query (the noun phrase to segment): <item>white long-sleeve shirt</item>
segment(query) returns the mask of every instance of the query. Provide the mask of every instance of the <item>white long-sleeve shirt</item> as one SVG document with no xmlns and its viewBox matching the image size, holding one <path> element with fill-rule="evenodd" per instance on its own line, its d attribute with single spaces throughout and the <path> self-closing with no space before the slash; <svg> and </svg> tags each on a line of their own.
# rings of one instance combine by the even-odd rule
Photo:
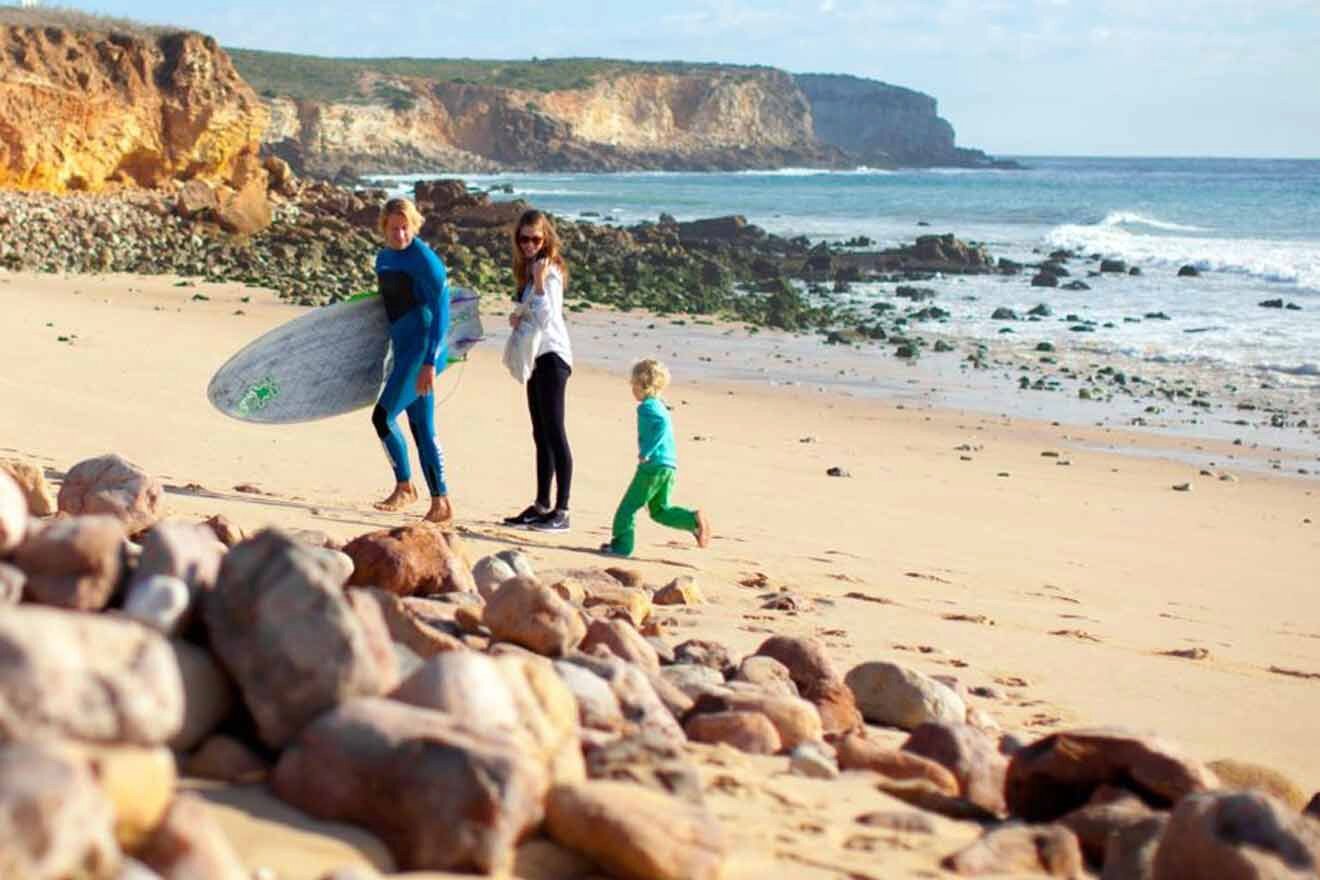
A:
<svg viewBox="0 0 1320 880">
<path fill-rule="evenodd" d="M 520 302 L 526 315 L 542 333 L 535 357 L 550 353 L 556 354 L 571 368 L 573 364 L 572 348 L 564 317 L 563 306 L 564 284 L 563 276 L 557 267 L 552 265 L 547 268 L 544 278 L 542 295 L 534 293 L 535 282 L 530 279 L 523 290 Z"/>
</svg>

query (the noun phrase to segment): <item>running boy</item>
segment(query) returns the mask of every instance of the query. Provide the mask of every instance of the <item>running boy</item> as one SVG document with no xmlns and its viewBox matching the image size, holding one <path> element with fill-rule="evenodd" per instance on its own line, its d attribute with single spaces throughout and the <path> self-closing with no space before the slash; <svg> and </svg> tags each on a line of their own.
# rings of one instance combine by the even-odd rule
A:
<svg viewBox="0 0 1320 880">
<path fill-rule="evenodd" d="M 637 402 L 639 462 L 635 475 L 618 507 L 612 526 L 612 541 L 602 545 L 601 552 L 621 556 L 629 556 L 634 549 L 636 513 L 644 506 L 648 507 L 651 517 L 662 525 L 693 533 L 700 547 L 709 546 L 710 525 L 702 512 L 670 505 L 670 494 L 674 484 L 677 460 L 671 420 L 666 406 L 658 396 L 670 383 L 670 374 L 664 363 L 648 358 L 635 364 L 631 373 L 632 393 Z"/>
</svg>

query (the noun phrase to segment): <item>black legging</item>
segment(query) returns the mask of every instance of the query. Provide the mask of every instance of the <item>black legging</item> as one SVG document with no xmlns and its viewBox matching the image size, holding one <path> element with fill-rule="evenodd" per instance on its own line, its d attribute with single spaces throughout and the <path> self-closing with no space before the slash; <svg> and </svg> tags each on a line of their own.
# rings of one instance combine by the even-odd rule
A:
<svg viewBox="0 0 1320 880">
<path fill-rule="evenodd" d="M 536 450 L 537 494 L 535 503 L 544 508 L 548 507 L 552 477 L 557 480 L 555 509 L 568 511 L 573 464 L 565 428 L 565 390 L 571 369 L 557 354 L 548 353 L 536 358 L 534 369 L 526 385 L 528 405 Z"/>
</svg>

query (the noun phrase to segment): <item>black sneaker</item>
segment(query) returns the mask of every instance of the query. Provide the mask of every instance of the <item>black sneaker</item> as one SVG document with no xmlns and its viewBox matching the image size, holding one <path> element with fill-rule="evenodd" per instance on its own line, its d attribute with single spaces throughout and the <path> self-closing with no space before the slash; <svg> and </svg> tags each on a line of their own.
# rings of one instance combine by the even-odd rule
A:
<svg viewBox="0 0 1320 880">
<path fill-rule="evenodd" d="M 557 510 L 548 514 L 544 514 L 528 526 L 531 530 L 543 532 L 567 532 L 570 528 L 570 521 L 567 511 Z"/>
<path fill-rule="evenodd" d="M 534 505 L 531 505 L 515 516 L 507 517 L 503 518 L 503 524 L 511 526 L 528 526 L 550 515 L 548 511 L 541 510 Z"/>
</svg>

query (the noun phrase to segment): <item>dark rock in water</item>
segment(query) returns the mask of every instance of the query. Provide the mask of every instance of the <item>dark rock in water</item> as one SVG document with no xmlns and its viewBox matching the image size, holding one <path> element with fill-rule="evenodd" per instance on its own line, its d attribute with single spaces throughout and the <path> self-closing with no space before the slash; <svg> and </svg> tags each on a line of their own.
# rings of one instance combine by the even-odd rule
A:
<svg viewBox="0 0 1320 880">
<path fill-rule="evenodd" d="M 1303 309 L 1298 305 L 1292 302 L 1288 302 L 1285 307 L 1288 310 L 1296 311 L 1300 311 Z"/>
<path fill-rule="evenodd" d="M 1042 271 L 1033 277 L 1031 281 L 1031 286 L 1036 287 L 1059 287 L 1059 282 L 1056 275 Z"/>
<path fill-rule="evenodd" d="M 1040 265 L 1040 272 L 1047 273 L 1059 277 L 1069 277 L 1070 273 L 1060 262 L 1050 260 L 1045 262 Z"/>
<path fill-rule="evenodd" d="M 895 356 L 904 359 L 915 359 L 917 356 L 917 351 L 915 346 L 911 344 L 900 344 L 895 351 Z"/>
<path fill-rule="evenodd" d="M 896 296 L 914 301 L 915 302 L 935 298 L 936 292 L 930 288 L 920 288 L 903 285 L 899 285 L 896 290 Z"/>
<path fill-rule="evenodd" d="M 928 221 L 920 220 L 915 224 L 919 227 L 928 227 L 931 225 Z"/>
<path fill-rule="evenodd" d="M 1128 269 L 1128 274 L 1131 276 L 1138 276 L 1142 275 L 1142 271 L 1140 267 L 1133 266 Z"/>
<path fill-rule="evenodd" d="M 883 340 L 887 338 L 887 334 L 883 327 L 878 324 L 872 325 L 861 325 L 858 329 L 865 333 L 870 339 L 877 340 Z"/>
<path fill-rule="evenodd" d="M 828 476 L 835 477 L 849 477 L 851 476 L 850 472 L 843 468 L 835 466 L 828 468 L 826 472 Z"/>
<path fill-rule="evenodd" d="M 936 306 L 930 306 L 905 316 L 911 320 L 927 320 L 948 318 L 951 314 L 948 310 L 942 309 Z"/>
<path fill-rule="evenodd" d="M 944 353 L 951 352 L 955 350 L 954 346 L 941 339 L 936 341 L 934 345 L 934 351 L 938 353 Z"/>
<path fill-rule="evenodd" d="M 684 243 L 710 241 L 735 242 L 745 240 L 756 240 L 765 237 L 765 232 L 761 228 L 747 223 L 746 218 L 740 215 L 732 215 L 723 217 L 692 221 L 678 224 L 680 240 Z"/>
<path fill-rule="evenodd" d="M 1074 280 L 1062 286 L 1062 289 L 1073 291 L 1085 291 L 1093 289 L 1087 284 L 1080 280 Z"/>
<path fill-rule="evenodd" d="M 1041 303 L 1031 309 L 1027 315 L 1042 317 L 1047 317 L 1053 314 L 1052 309 L 1047 304 Z"/>
<path fill-rule="evenodd" d="M 1277 298 L 1273 299 L 1268 299 L 1258 303 L 1259 306 L 1267 308 L 1278 308 L 1280 309 L 1284 307 L 1284 303 L 1282 299 Z"/>
<path fill-rule="evenodd" d="M 964 243 L 951 234 L 919 236 L 910 248 L 899 248 L 900 253 L 927 265 L 937 265 L 941 270 L 959 271 L 974 270 L 991 266 L 994 261 L 982 245 Z"/>
<path fill-rule="evenodd" d="M 1076 255 L 1073 251 L 1066 249 L 1058 249 L 1049 254 L 1050 261 L 1065 262 L 1075 257 Z"/>
<path fill-rule="evenodd" d="M 859 235 L 845 241 L 844 246 L 846 247 L 865 248 L 870 247 L 874 244 L 873 240 L 868 237 L 863 235 Z"/>
<path fill-rule="evenodd" d="M 994 310 L 991 317 L 992 320 L 1006 320 L 1015 321 L 1020 319 L 1015 311 L 1006 307 L 999 307 Z"/>
<path fill-rule="evenodd" d="M 998 262 L 998 270 L 1004 274 L 1018 274 L 1024 269 L 1023 264 L 1017 262 L 1006 258 L 1001 257 Z"/>
<path fill-rule="evenodd" d="M 456 208 L 477 206 L 490 203 L 484 197 L 472 194 L 462 180 L 451 178 L 419 181 L 414 184 L 414 197 L 419 205 L 424 203 L 430 205 L 430 212 L 447 213 Z"/>
<path fill-rule="evenodd" d="M 1113 259 L 1105 259 L 1101 261 L 1100 268 L 1100 273 L 1123 273 L 1127 272 L 1127 265 L 1123 260 Z"/>
<path fill-rule="evenodd" d="M 1047 341 L 1044 341 L 1037 344 L 1035 350 L 1039 352 L 1055 352 L 1055 346 L 1051 343 Z"/>
<path fill-rule="evenodd" d="M 850 345 L 862 342 L 865 338 L 861 330 L 856 329 L 848 329 L 844 330 L 832 330 L 827 333 L 825 340 L 826 344 L 835 345 L 841 344 Z"/>
<path fill-rule="evenodd" d="M 1189 264 L 1187 265 L 1183 265 L 1177 272 L 1178 277 L 1197 277 L 1201 274 L 1199 268 Z"/>
<path fill-rule="evenodd" d="M 1172 320 L 1169 316 L 1161 311 L 1159 312 L 1145 313 L 1144 318 L 1152 320 Z"/>
</svg>

